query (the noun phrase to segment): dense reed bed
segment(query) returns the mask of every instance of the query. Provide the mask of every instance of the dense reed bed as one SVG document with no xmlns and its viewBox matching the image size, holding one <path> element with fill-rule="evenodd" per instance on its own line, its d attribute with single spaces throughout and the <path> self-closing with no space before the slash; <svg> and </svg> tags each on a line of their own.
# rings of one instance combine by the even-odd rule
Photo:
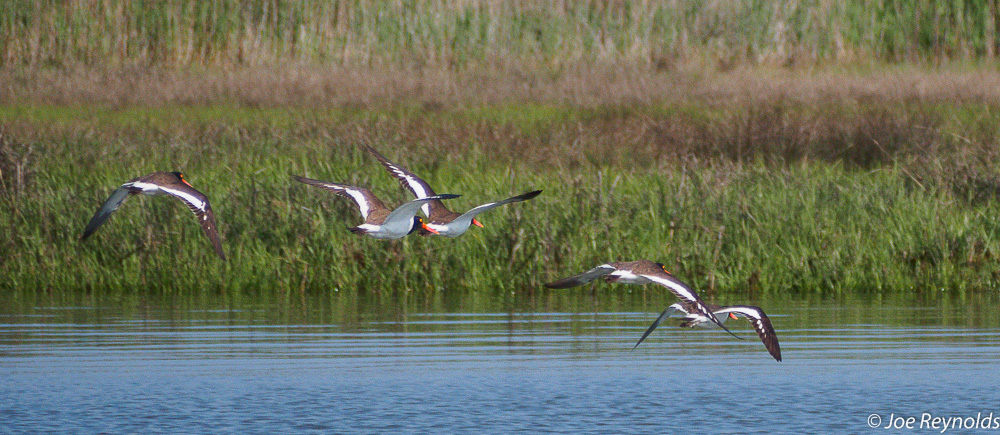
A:
<svg viewBox="0 0 1000 435">
<path fill-rule="evenodd" d="M 722 297 L 795 295 L 887 297 L 904 294 L 935 300 L 943 295 L 963 297 L 997 291 L 1000 224 L 996 199 L 998 176 L 995 107 L 984 103 L 807 104 L 777 101 L 771 104 L 693 102 L 687 105 L 584 107 L 540 104 L 462 108 L 398 106 L 394 109 L 215 106 L 106 107 L 10 106 L 0 107 L 0 197 L 6 211 L 0 215 L 2 288 L 12 291 L 81 290 L 96 292 L 160 291 L 170 293 L 258 291 L 297 294 L 324 291 L 436 298 L 462 293 L 465 303 L 517 294 L 532 297 L 545 293 L 540 284 L 612 259 L 657 258 L 690 284 Z M 361 220 L 348 201 L 289 180 L 292 174 L 369 186 L 391 204 L 409 198 L 377 163 L 360 149 L 365 142 L 425 177 L 439 191 L 465 194 L 449 203 L 459 209 L 534 189 L 545 190 L 536 200 L 504 207 L 481 217 L 486 226 L 453 240 L 412 236 L 396 242 L 381 242 L 345 231 Z M 77 240 L 87 220 L 119 183 L 155 170 L 183 170 L 194 185 L 211 197 L 230 262 L 218 260 L 184 205 L 164 198 L 132 198 L 87 242 Z"/>
<path fill-rule="evenodd" d="M 0 66 L 9 65 L 227 65 L 304 63 L 439 65 L 461 68 L 472 65 L 522 61 L 539 65 L 586 62 L 641 62 L 664 68 L 691 61 L 714 63 L 725 69 L 742 63 L 806 64 L 818 61 L 930 61 L 991 58 L 998 54 L 998 11 L 995 2 L 926 0 L 922 1 L 874 0 L 851 2 L 804 0 L 760 1 L 529 1 L 517 0 L 299 1 L 255 0 L 236 2 L 205 2 L 186 0 L 163 2 L 130 2 L 123 0 L 72 1 L 44 0 L 32 2 L 3 2 L 0 6 Z"/>
<path fill-rule="evenodd" d="M 762 296 L 977 297 L 998 290 L 996 199 L 1000 177 L 997 135 L 1000 77 L 992 61 L 998 53 L 998 12 L 995 2 L 895 1 L 836 2 L 792 0 L 774 2 L 588 1 L 333 1 L 153 2 L 48 1 L 0 3 L 0 228 L 0 287 L 24 295 L 51 289 L 117 293 L 152 290 L 174 295 L 258 291 L 290 295 L 326 291 L 444 301 L 451 293 L 493 301 L 514 294 L 545 297 L 539 284 L 610 259 L 658 258 L 691 284 L 720 295 Z M 459 209 L 535 189 L 545 190 L 540 198 L 483 215 L 486 226 L 456 240 L 414 237 L 387 243 L 355 236 L 343 230 L 360 222 L 356 211 L 341 198 L 290 181 L 293 174 L 370 186 L 392 204 L 408 197 L 359 146 L 367 143 L 424 176 L 441 191 L 465 194 L 450 203 Z M 120 182 L 158 170 L 180 170 L 213 201 L 230 261 L 218 261 L 184 206 L 163 198 L 133 198 L 87 243 L 77 239 L 91 215 Z"/>
</svg>

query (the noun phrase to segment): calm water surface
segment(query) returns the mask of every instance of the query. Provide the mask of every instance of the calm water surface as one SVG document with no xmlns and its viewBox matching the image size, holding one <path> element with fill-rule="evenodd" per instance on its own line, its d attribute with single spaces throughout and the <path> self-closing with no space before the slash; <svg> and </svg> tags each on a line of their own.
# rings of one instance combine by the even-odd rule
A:
<svg viewBox="0 0 1000 435">
<path fill-rule="evenodd" d="M 82 306 L 32 303 L 4 307 L 0 320 L 0 433 L 575 433 L 735 433 L 758 432 L 807 433 L 909 432 L 940 433 L 940 429 L 919 428 L 922 413 L 948 418 L 1000 416 L 998 385 L 1000 322 L 990 308 L 967 305 L 920 307 L 789 302 L 767 306 L 780 338 L 784 362 L 774 362 L 745 321 L 728 323 L 746 341 L 739 341 L 716 330 L 684 330 L 665 323 L 636 351 L 630 348 L 662 307 L 644 304 L 617 309 L 474 312 L 388 307 L 316 308 L 311 304 L 242 303 L 223 307 L 194 303 L 132 306 L 126 309 L 109 300 Z M 915 417 L 914 429 L 870 429 L 870 414 L 879 414 L 881 427 L 891 423 L 889 415 Z M 950 429 L 945 433 L 970 433 L 965 429 Z"/>
</svg>

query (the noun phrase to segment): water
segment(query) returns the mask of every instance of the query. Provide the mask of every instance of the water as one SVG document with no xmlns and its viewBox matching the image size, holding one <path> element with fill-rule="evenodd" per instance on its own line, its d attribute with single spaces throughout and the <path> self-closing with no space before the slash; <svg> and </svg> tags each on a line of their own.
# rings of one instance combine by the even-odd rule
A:
<svg viewBox="0 0 1000 435">
<path fill-rule="evenodd" d="M 6 307 L 0 316 L 0 433 L 547 433 L 748 433 L 853 433 L 870 431 L 869 418 L 880 427 L 891 423 L 890 416 L 914 417 L 913 428 L 881 431 L 940 433 L 940 429 L 919 428 L 922 418 L 980 417 L 987 425 L 1000 424 L 997 383 L 1000 322 L 990 307 L 968 305 L 920 307 L 782 302 L 767 306 L 781 343 L 784 362 L 774 362 L 745 321 L 727 323 L 746 340 L 739 341 L 717 330 L 685 330 L 667 322 L 634 352 L 631 347 L 660 310 L 659 303 L 599 304 L 587 312 L 587 301 L 560 305 L 561 310 L 474 312 L 433 308 L 423 311 L 420 304 L 386 305 L 338 304 L 326 299 L 279 304 L 245 301 L 237 303 L 88 301 L 86 305 L 34 301 Z"/>
</svg>

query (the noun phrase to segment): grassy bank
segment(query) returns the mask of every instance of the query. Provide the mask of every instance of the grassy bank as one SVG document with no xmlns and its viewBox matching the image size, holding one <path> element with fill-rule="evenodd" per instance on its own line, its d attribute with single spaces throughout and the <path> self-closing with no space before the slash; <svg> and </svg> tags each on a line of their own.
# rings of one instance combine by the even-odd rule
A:
<svg viewBox="0 0 1000 435">
<path fill-rule="evenodd" d="M 716 104 L 695 101 L 688 105 L 584 107 L 544 104 L 469 108 L 250 108 L 241 106 L 125 107 L 6 106 L 1 108 L 0 184 L 5 211 L 0 215 L 3 288 L 10 291 L 83 290 L 97 292 L 163 291 L 168 293 L 265 291 L 291 294 L 328 291 L 443 297 L 453 294 L 538 294 L 543 283 L 612 259 L 657 258 L 688 283 L 720 295 L 776 296 L 781 295 L 917 295 L 929 299 L 997 291 L 1000 224 L 997 220 L 996 108 L 984 103 L 946 104 L 931 101 L 900 104 Z M 465 194 L 450 202 L 458 209 L 534 189 L 545 190 L 536 200 L 499 209 L 482 217 L 487 229 L 474 229 L 459 239 L 410 237 L 390 243 L 354 236 L 343 229 L 361 220 L 344 199 L 290 181 L 289 174 L 367 185 L 392 204 L 408 197 L 357 144 L 367 142 L 424 177 L 441 191 Z M 87 220 L 119 183 L 150 171 L 179 169 L 212 200 L 230 262 L 216 259 L 190 213 L 179 203 L 161 198 L 132 198 L 87 243 L 77 240 Z"/>
</svg>

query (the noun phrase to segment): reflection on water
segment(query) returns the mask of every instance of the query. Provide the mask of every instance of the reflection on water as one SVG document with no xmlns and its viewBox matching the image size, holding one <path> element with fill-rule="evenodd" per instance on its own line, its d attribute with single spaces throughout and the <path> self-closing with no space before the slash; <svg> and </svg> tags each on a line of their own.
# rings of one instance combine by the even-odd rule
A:
<svg viewBox="0 0 1000 435">
<path fill-rule="evenodd" d="M 668 300 L 658 296 L 597 300 L 588 295 L 560 295 L 558 300 L 542 300 L 528 311 L 501 298 L 489 309 L 451 310 L 432 300 L 390 303 L 322 297 L 282 302 L 209 298 L 205 301 L 88 300 L 89 304 L 8 303 L 0 315 L 0 419 L 9 432 L 318 433 L 343 432 L 572 432 L 627 433 L 688 431 L 710 433 L 771 429 L 781 432 L 865 431 L 871 413 L 921 416 L 924 412 L 951 416 L 993 412 L 1000 416 L 994 382 L 1000 326 L 996 312 L 980 304 L 937 304 L 932 307 L 887 306 L 873 303 L 761 302 L 775 325 L 786 361 L 774 362 L 745 321 L 731 323 L 743 342 L 716 330 L 686 330 L 663 324 L 638 350 L 631 347 Z"/>
</svg>

